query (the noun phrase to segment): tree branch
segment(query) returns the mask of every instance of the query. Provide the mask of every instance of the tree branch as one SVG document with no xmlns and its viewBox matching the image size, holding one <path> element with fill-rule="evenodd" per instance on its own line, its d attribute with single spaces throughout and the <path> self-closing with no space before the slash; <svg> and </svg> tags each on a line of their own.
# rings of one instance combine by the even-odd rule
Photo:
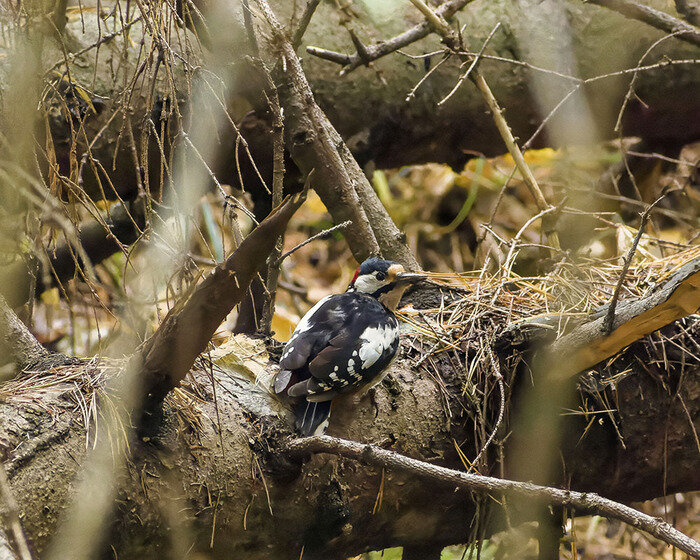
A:
<svg viewBox="0 0 700 560">
<path fill-rule="evenodd" d="M 503 116 L 503 111 L 479 69 L 476 65 L 472 70 L 471 77 L 490 109 L 496 126 L 526 185 L 541 212 L 551 207 L 544 197 L 535 177 L 527 164 L 507 122 Z M 446 44 L 452 51 L 456 52 L 461 59 L 469 63 L 473 62 L 476 57 L 465 52 L 460 43 L 460 39 L 439 14 L 435 12 L 422 0 L 410 0 L 426 18 L 433 30 L 441 36 Z M 553 231 L 547 231 L 545 226 L 545 232 L 551 246 L 555 249 L 559 249 L 560 245 L 557 233 Z"/>
<path fill-rule="evenodd" d="M 406 472 L 433 483 L 452 486 L 483 494 L 492 494 L 522 497 L 530 500 L 592 512 L 610 519 L 616 519 L 652 535 L 668 544 L 676 547 L 694 558 L 700 558 L 700 543 L 689 537 L 662 520 L 652 517 L 627 506 L 591 493 L 584 493 L 561 489 L 461 472 L 414 459 L 367 444 L 363 444 L 329 436 L 316 436 L 311 438 L 295 439 L 289 443 L 288 450 L 291 455 L 298 458 L 318 453 L 328 453 L 353 459 L 369 465 L 385 468 L 391 468 Z"/>
<path fill-rule="evenodd" d="M 208 277 L 195 288 L 187 300 L 179 304 L 170 311 L 157 330 L 142 346 L 132 358 L 141 369 L 144 379 L 144 393 L 146 397 L 146 408 L 151 409 L 160 403 L 170 390 L 177 386 L 191 368 L 199 354 L 205 350 L 215 331 L 234 306 L 240 302 L 257 270 L 261 267 L 283 233 L 290 218 L 306 199 L 305 190 L 293 197 L 289 197 L 269 214 L 242 242 L 232 255 L 223 263 L 216 267 Z"/>
<path fill-rule="evenodd" d="M 647 207 L 641 216 L 639 228 L 631 246 L 625 258 L 622 269 L 606 314 L 604 322 L 604 331 L 606 335 L 610 335 L 613 329 L 613 325 L 615 316 L 615 311 L 619 297 L 620 292 L 631 263 L 639 243 L 641 239 L 652 209 L 666 196 L 664 194 L 653 203 Z"/>
<path fill-rule="evenodd" d="M 315 11 L 320 3 L 320 0 L 309 0 L 299 21 L 297 28 L 292 37 L 292 44 L 295 51 L 300 45 L 307 28 Z"/>
<path fill-rule="evenodd" d="M 10 307 L 2 295 L 0 295 L 0 354 L 2 358 L 1 363 L 5 363 L 6 358 L 20 369 L 37 362 L 48 357 L 50 353 L 40 344 Z"/>
<path fill-rule="evenodd" d="M 277 89 L 265 64 L 261 60 L 260 65 L 267 83 L 266 95 L 272 116 L 273 145 L 272 198 L 272 204 L 275 208 L 282 202 L 283 196 L 285 169 L 284 154 L 285 150 L 284 133 L 284 121 Z M 275 299 L 277 288 L 279 268 L 276 264 L 282 252 L 284 242 L 282 234 L 268 258 L 268 262 L 266 278 L 266 292 L 259 329 L 262 334 L 269 335 L 271 331 L 271 325 L 275 310 Z"/>
<path fill-rule="evenodd" d="M 351 224 L 350 220 L 342 223 L 322 231 L 308 238 L 280 256 L 275 263 L 275 266 L 279 267 L 283 260 L 304 246 L 316 240 L 329 238 L 334 233 L 337 231 L 343 230 Z"/>
<path fill-rule="evenodd" d="M 615 354 L 633 342 L 679 319 L 697 312 L 700 307 L 700 257 L 681 266 L 670 278 L 644 298 L 620 302 L 617 306 L 612 331 L 608 336 L 605 325 L 609 306 L 604 306 L 585 322 L 557 340 L 541 352 L 539 359 L 546 363 L 556 363 L 556 375 L 563 378 L 572 376 Z M 501 334 L 499 344 L 531 344 L 543 336 L 543 332 L 551 332 L 547 317 L 539 317 L 530 321 L 518 323 Z"/>
<path fill-rule="evenodd" d="M 274 38 L 274 44 L 287 64 L 287 71 L 282 75 L 286 86 L 279 86 L 281 99 L 286 119 L 287 145 L 293 158 L 302 172 L 309 173 L 312 168 L 316 170 L 312 184 L 337 223 L 349 220 L 353 223 L 346 231 L 346 237 L 356 259 L 360 261 L 373 254 L 378 254 L 402 264 L 408 269 L 416 271 L 419 267 L 417 261 L 405 243 L 402 235 L 382 205 L 361 169 L 340 136 L 316 102 L 301 65 L 299 58 L 266 0 L 258 0 Z"/>
<path fill-rule="evenodd" d="M 601 6 L 617 12 L 629 18 L 640 21 L 665 32 L 677 34 L 678 40 L 679 39 L 700 47 L 700 32 L 691 25 L 666 13 L 630 0 L 583 0 L 585 2 Z"/>
<path fill-rule="evenodd" d="M 370 61 L 376 60 L 413 43 L 429 35 L 432 31 L 428 23 L 423 22 L 392 38 L 377 45 L 367 47 L 363 57 L 359 53 L 352 55 L 346 55 L 311 46 L 306 49 L 308 53 L 345 66 L 340 73 L 342 77 Z M 455 13 L 463 8 L 473 0 L 449 0 L 440 5 L 435 11 L 439 16 L 449 21 Z"/>
</svg>

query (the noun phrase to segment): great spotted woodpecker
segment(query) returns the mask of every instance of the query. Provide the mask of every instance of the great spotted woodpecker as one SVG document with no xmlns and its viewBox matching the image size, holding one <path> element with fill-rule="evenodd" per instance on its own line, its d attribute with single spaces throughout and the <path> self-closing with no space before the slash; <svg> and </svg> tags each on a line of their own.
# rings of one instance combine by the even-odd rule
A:
<svg viewBox="0 0 700 560">
<path fill-rule="evenodd" d="M 377 258 L 371 258 L 364 261 L 357 270 L 346 292 L 325 297 L 303 316 L 284 349 L 280 363 L 280 369 L 275 379 L 275 392 L 285 394 L 294 400 L 296 427 L 301 434 L 306 436 L 322 432 L 326 427 L 333 397 L 377 384 L 396 354 L 399 344 L 399 326 L 394 312 L 405 290 L 412 284 L 425 278 L 424 274 L 406 273 L 401 264 Z"/>
</svg>

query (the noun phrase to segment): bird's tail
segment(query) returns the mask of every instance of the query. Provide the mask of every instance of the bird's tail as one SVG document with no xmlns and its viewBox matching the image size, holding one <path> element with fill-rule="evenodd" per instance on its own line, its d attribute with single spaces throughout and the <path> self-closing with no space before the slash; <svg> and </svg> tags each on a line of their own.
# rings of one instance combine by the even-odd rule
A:
<svg viewBox="0 0 700 560">
<path fill-rule="evenodd" d="M 294 409 L 295 417 L 295 425 L 300 434 L 304 436 L 318 435 L 323 433 L 327 425 L 330 414 L 331 401 L 317 402 L 310 402 L 305 399 L 295 405 Z"/>
</svg>

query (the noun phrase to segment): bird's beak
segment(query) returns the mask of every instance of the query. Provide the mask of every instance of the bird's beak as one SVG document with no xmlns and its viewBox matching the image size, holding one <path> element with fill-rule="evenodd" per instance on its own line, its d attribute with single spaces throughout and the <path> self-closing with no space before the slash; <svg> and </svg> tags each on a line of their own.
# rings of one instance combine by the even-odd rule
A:
<svg viewBox="0 0 700 560">
<path fill-rule="evenodd" d="M 426 279 L 428 277 L 424 274 L 412 273 L 405 272 L 403 273 L 399 273 L 396 277 L 396 283 L 412 284 Z"/>
</svg>

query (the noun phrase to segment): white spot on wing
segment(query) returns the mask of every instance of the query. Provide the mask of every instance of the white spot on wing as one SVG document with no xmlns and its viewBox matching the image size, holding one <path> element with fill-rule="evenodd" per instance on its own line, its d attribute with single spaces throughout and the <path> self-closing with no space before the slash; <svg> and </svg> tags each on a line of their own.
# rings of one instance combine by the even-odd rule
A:
<svg viewBox="0 0 700 560">
<path fill-rule="evenodd" d="M 359 357 L 362 362 L 362 368 L 366 369 L 372 366 L 381 356 L 386 350 L 390 348 L 395 339 L 398 334 L 398 329 L 394 326 L 390 324 L 377 327 L 369 327 L 362 333 L 361 338 L 362 343 L 359 349 Z"/>
</svg>

